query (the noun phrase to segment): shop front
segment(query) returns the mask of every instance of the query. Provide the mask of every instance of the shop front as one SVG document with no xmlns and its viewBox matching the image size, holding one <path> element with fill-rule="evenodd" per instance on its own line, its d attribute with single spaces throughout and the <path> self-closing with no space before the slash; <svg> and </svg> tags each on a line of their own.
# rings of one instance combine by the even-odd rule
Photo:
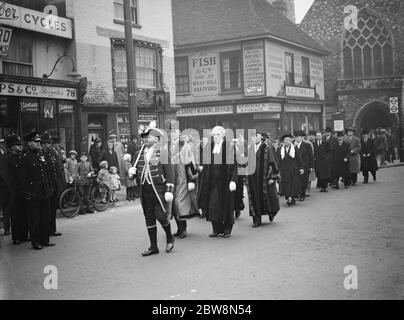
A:
<svg viewBox="0 0 404 320">
<path fill-rule="evenodd" d="M 13 79 L 10 77 L 4 78 L 0 77 L 0 104 L 4 114 L 1 120 L 0 127 L 0 136 L 4 137 L 11 133 L 16 133 L 22 137 L 29 133 L 36 130 L 41 132 L 48 131 L 51 135 L 59 137 L 61 141 L 61 145 L 68 150 L 75 148 L 80 137 L 79 128 L 77 125 L 77 90 L 78 88 L 76 83 L 63 81 L 38 79 L 34 78 L 17 78 Z"/>
<path fill-rule="evenodd" d="M 323 112 L 324 108 L 322 104 L 317 105 L 313 104 L 308 105 L 300 103 L 288 103 L 284 105 L 283 122 L 283 131 L 286 133 L 292 133 L 297 130 L 299 131 L 303 131 L 307 134 L 311 131 L 318 131 L 323 129 Z"/>
</svg>

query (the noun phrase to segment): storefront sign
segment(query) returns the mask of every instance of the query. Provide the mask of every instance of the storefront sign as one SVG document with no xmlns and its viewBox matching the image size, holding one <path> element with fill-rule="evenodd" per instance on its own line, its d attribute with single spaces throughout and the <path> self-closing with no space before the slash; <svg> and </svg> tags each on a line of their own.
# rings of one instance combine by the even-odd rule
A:
<svg viewBox="0 0 404 320">
<path fill-rule="evenodd" d="M 57 99 L 72 100 L 77 100 L 77 89 L 73 88 L 55 87 L 23 84 L 0 82 L 0 96 L 17 96 L 22 97 L 45 98 Z"/>
<path fill-rule="evenodd" d="M 272 113 L 268 114 L 254 114 L 253 117 L 254 120 L 280 120 L 281 116 L 281 114 L 279 113 Z"/>
<path fill-rule="evenodd" d="M 210 52 L 203 52 L 191 58 L 191 84 L 192 92 L 191 92 L 193 96 L 210 96 L 219 94 L 218 75 L 218 54 Z"/>
<path fill-rule="evenodd" d="M 11 29 L 0 27 L 0 56 L 7 56 L 12 35 L 12 29 Z"/>
<path fill-rule="evenodd" d="M 20 102 L 20 111 L 23 112 L 39 112 L 39 101 L 37 100 L 21 99 Z"/>
<path fill-rule="evenodd" d="M 284 111 L 286 112 L 290 112 L 309 113 L 321 113 L 322 111 L 322 107 L 319 105 L 306 105 L 308 106 L 302 105 L 287 105 L 284 107 Z"/>
<path fill-rule="evenodd" d="M 264 41 L 256 41 L 243 44 L 243 59 L 244 81 L 244 96 L 259 96 L 265 94 L 265 76 Z"/>
<path fill-rule="evenodd" d="M 138 117 L 138 121 L 141 122 L 149 124 L 152 121 L 157 121 L 157 114 L 139 114 Z"/>
<path fill-rule="evenodd" d="M 229 114 L 233 114 L 233 106 L 229 105 L 225 106 L 220 106 L 206 107 L 184 108 L 178 111 L 177 113 L 177 117 L 199 116 L 202 115 L 214 115 Z"/>
<path fill-rule="evenodd" d="M 264 103 L 262 104 L 251 104 L 237 105 L 237 113 L 254 113 L 273 112 L 281 112 L 281 104 L 277 103 Z"/>
<path fill-rule="evenodd" d="M 334 120 L 334 131 L 344 131 L 344 120 Z"/>
<path fill-rule="evenodd" d="M 58 107 L 59 113 L 64 113 L 62 114 L 70 113 L 74 113 L 74 105 L 69 103 L 59 103 Z"/>
<path fill-rule="evenodd" d="M 291 96 L 305 98 L 315 98 L 315 92 L 314 88 L 304 88 L 300 87 L 286 86 L 286 94 L 287 96 Z"/>
<path fill-rule="evenodd" d="M 49 34 L 65 38 L 72 39 L 72 24 L 71 20 L 42 12 L 29 9 L 9 4 L 1 0 L 0 5 L 0 23 L 4 25 L 12 26 L 33 31 Z"/>
</svg>

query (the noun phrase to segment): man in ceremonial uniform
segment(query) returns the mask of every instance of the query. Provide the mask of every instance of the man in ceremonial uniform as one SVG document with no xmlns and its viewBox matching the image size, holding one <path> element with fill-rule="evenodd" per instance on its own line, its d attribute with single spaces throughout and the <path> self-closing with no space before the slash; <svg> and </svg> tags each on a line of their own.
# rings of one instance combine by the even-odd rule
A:
<svg viewBox="0 0 404 320">
<path fill-rule="evenodd" d="M 7 168 L 10 178 L 10 186 L 9 190 L 10 198 L 6 210 L 8 211 L 11 218 L 11 232 L 13 244 L 17 245 L 24 241 L 28 241 L 28 221 L 27 210 L 30 209 L 25 207 L 25 203 L 22 191 L 22 182 L 24 178 L 22 175 L 23 159 L 23 148 L 20 137 L 12 133 L 11 135 L 7 136 L 5 140 L 7 148 L 6 158 L 7 164 Z"/>
<path fill-rule="evenodd" d="M 164 139 L 164 134 L 160 129 L 151 127 L 140 135 L 145 140 L 144 147 L 140 150 L 141 154 L 138 162 L 129 170 L 129 174 L 136 177 L 140 190 L 140 195 L 141 203 L 145 217 L 149 237 L 151 245 L 147 250 L 142 253 L 142 256 L 149 256 L 159 253 L 157 242 L 157 227 L 156 223 L 157 219 L 166 233 L 166 252 L 168 253 L 172 251 L 174 247 L 174 238 L 171 231 L 169 212 L 169 203 L 173 201 L 174 185 L 174 168 L 170 161 L 168 150 L 164 147 L 164 143 L 158 139 Z"/>
<path fill-rule="evenodd" d="M 271 223 L 279 210 L 279 200 L 276 189 L 275 184 L 279 173 L 276 165 L 275 156 L 272 148 L 263 142 L 263 137 L 261 133 L 257 133 L 253 140 L 254 144 L 250 146 L 248 154 L 249 158 L 255 157 L 255 169 L 254 173 L 248 176 L 247 183 L 247 188 L 249 200 L 249 207 L 250 215 L 253 219 L 253 228 L 259 227 L 262 223 L 262 215 L 268 215 Z M 248 165 L 252 165 L 253 160 L 249 161 Z"/>
<path fill-rule="evenodd" d="M 27 205 L 30 209 L 28 214 L 30 237 L 32 245 L 35 250 L 40 250 L 44 246 L 53 246 L 56 244 L 49 242 L 51 220 L 50 217 L 50 198 L 55 194 L 54 184 L 52 183 L 48 168 L 49 164 L 46 160 L 46 157 L 41 147 L 41 138 L 39 132 L 32 132 L 25 137 L 28 147 L 28 152 L 24 155 L 23 170 L 23 192 Z"/>
<path fill-rule="evenodd" d="M 301 189 L 299 197 L 299 201 L 304 201 L 306 197 L 306 190 L 309 183 L 309 175 L 312 170 L 314 170 L 314 162 L 312 146 L 307 142 L 304 141 L 303 138 L 306 134 L 302 131 L 296 131 L 295 134 L 295 145 L 296 149 L 299 154 L 301 159 L 301 163 L 304 173 L 300 177 L 300 185 Z"/>
<path fill-rule="evenodd" d="M 60 157 L 53 147 L 53 139 L 49 132 L 44 132 L 41 136 L 41 146 L 44 153 L 47 164 L 47 173 L 54 191 L 50 199 L 50 235 L 55 236 L 61 236 L 61 233 L 57 232 L 56 227 L 56 216 L 58 205 L 58 201 L 59 197 L 64 190 L 60 190 L 62 182 L 61 179 L 63 179 L 64 169 L 62 170 L 63 163 Z"/>
</svg>

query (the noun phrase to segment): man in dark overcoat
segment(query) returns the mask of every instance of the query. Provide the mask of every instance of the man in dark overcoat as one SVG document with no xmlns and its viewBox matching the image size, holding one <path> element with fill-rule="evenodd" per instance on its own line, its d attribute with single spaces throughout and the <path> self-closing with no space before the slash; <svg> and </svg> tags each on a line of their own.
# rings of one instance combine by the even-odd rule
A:
<svg viewBox="0 0 404 320">
<path fill-rule="evenodd" d="M 350 150 L 350 144 L 344 141 L 344 132 L 338 132 L 337 135 L 338 139 L 337 143 L 334 147 L 332 153 L 333 164 L 334 164 L 332 173 L 334 182 L 335 182 L 334 189 L 339 189 L 339 182 L 340 178 L 343 178 L 345 187 L 346 188 L 348 187 L 349 183 L 350 170 L 349 166 Z"/>
<path fill-rule="evenodd" d="M 22 191 L 22 182 L 24 178 L 22 175 L 23 159 L 24 159 L 23 148 L 20 137 L 15 134 L 8 135 L 5 140 L 7 148 L 7 167 L 8 173 L 10 177 L 9 191 L 10 197 L 6 208 L 11 218 L 11 232 L 13 244 L 17 245 L 24 241 L 28 241 L 28 220 L 27 211 L 30 209 L 25 206 L 24 197 Z"/>
<path fill-rule="evenodd" d="M 371 172 L 374 181 L 376 181 L 376 171 L 378 170 L 378 166 L 376 156 L 376 149 L 374 140 L 369 136 L 369 131 L 363 130 L 362 134 L 361 149 L 361 170 L 364 177 L 364 184 L 367 184 L 369 180 L 369 172 Z"/>
<path fill-rule="evenodd" d="M 204 182 L 201 187 L 200 202 L 205 203 L 204 207 L 207 220 L 211 222 L 213 231 L 209 236 L 213 238 L 222 235 L 226 238 L 230 238 L 235 219 L 234 212 L 234 194 L 237 187 L 236 183 L 237 179 L 237 167 L 234 160 L 234 150 L 230 144 L 226 141 L 225 136 L 226 133 L 223 127 L 218 126 L 213 128 L 211 134 L 214 140 L 211 146 L 211 163 L 205 165 Z"/>
<path fill-rule="evenodd" d="M 320 192 L 328 192 L 328 183 L 331 178 L 331 150 L 330 143 L 323 139 L 321 132 L 316 132 L 316 139 L 313 144 L 314 150 L 314 163 L 316 176 L 318 180 L 318 187 L 320 188 Z"/>
<path fill-rule="evenodd" d="M 253 228 L 259 227 L 262 223 L 262 215 L 268 215 L 271 222 L 279 211 L 279 200 L 275 185 L 275 180 L 277 180 L 279 173 L 276 164 L 274 152 L 263 140 L 262 134 L 258 132 L 253 139 L 254 144 L 250 145 L 248 152 L 248 158 L 253 160 L 248 162 L 249 166 L 253 165 L 254 159 L 250 158 L 255 156 L 255 169 L 253 173 L 247 177 L 247 187 L 249 202 L 249 212 L 253 219 Z"/>
<path fill-rule="evenodd" d="M 304 172 L 300 177 L 300 183 L 301 189 L 299 197 L 299 201 L 304 201 L 306 197 L 306 190 L 309 183 L 309 175 L 312 170 L 314 170 L 314 163 L 313 150 L 311 144 L 303 140 L 305 133 L 302 131 L 298 131 L 294 133 L 295 139 L 295 147 L 299 154 L 301 159 Z"/>
</svg>

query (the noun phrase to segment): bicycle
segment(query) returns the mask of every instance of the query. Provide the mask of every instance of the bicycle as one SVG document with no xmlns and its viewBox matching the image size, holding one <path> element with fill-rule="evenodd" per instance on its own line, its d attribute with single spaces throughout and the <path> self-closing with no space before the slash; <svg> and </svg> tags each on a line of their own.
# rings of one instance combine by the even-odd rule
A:
<svg viewBox="0 0 404 320">
<path fill-rule="evenodd" d="M 62 215 L 68 218 L 72 218 L 77 215 L 82 207 L 83 203 L 83 198 L 84 196 L 81 191 L 80 186 L 86 185 L 90 185 L 89 197 L 88 202 L 96 211 L 101 212 L 105 211 L 108 208 L 109 204 L 110 191 L 109 187 L 104 184 L 97 181 L 97 176 L 92 174 L 90 182 L 87 180 L 73 179 L 70 184 L 71 186 L 64 191 L 61 195 L 59 201 L 59 207 L 61 211 Z"/>
</svg>

